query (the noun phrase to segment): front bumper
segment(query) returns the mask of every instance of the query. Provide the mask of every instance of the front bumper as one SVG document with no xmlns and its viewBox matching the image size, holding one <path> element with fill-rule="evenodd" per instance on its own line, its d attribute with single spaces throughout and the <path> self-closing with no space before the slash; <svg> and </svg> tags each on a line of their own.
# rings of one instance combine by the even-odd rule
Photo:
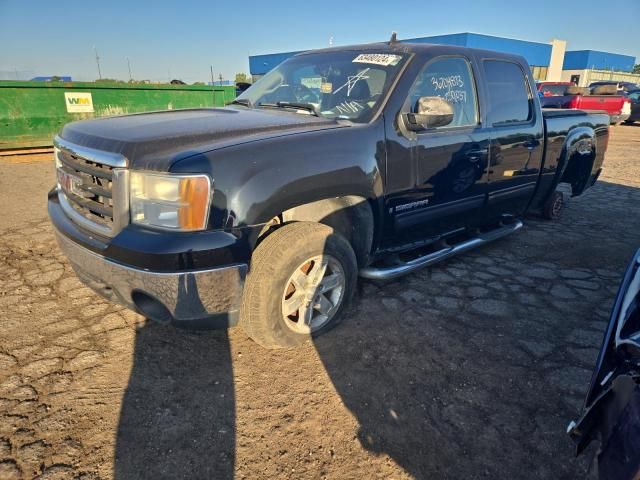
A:
<svg viewBox="0 0 640 480">
<path fill-rule="evenodd" d="M 615 115 L 610 115 L 610 123 L 614 124 L 621 123 L 628 120 L 630 118 L 631 114 L 632 113 L 622 113 Z"/>
<path fill-rule="evenodd" d="M 183 272 L 154 272 L 130 267 L 116 263 L 96 254 L 72 241 L 56 230 L 56 235 L 59 246 L 68 259 L 79 278 L 88 286 L 107 299 L 132 309 L 154 320 L 165 322 L 186 322 L 221 328 L 237 324 L 244 281 L 247 269 L 245 264 L 212 269 Z"/>
</svg>

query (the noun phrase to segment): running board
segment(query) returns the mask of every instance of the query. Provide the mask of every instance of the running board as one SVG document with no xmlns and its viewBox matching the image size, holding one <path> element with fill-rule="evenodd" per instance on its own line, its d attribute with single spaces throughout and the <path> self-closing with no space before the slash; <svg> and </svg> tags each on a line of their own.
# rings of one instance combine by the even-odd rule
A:
<svg viewBox="0 0 640 480">
<path fill-rule="evenodd" d="M 360 269 L 359 274 L 361 277 L 374 280 L 390 280 L 424 267 L 430 266 L 449 258 L 503 237 L 520 229 L 523 225 L 522 221 L 517 220 L 512 223 L 499 227 L 453 246 L 450 246 L 412 260 L 388 266 L 380 267 L 373 267 L 371 266 Z"/>
</svg>

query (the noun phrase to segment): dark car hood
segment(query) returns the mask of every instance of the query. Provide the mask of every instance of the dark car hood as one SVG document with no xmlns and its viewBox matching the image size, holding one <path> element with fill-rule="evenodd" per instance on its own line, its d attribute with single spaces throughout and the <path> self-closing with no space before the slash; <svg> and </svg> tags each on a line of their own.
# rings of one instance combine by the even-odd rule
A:
<svg viewBox="0 0 640 480">
<path fill-rule="evenodd" d="M 231 145 L 287 134 L 331 128 L 339 128 L 343 126 L 334 120 L 272 109 L 249 109 L 241 107 L 233 108 L 191 109 L 154 112 L 87 120 L 67 124 L 63 129 L 60 136 L 71 143 L 104 151 L 119 153 L 127 157 L 132 168 L 165 171 L 175 162 L 192 155 Z"/>
</svg>

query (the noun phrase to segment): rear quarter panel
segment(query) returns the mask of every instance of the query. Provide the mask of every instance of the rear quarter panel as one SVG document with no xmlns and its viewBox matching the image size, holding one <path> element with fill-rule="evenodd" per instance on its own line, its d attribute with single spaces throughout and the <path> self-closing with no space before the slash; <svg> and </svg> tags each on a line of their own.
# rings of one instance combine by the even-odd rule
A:
<svg viewBox="0 0 640 480">
<path fill-rule="evenodd" d="M 538 188 L 531 205 L 533 209 L 541 208 L 549 196 L 557 187 L 560 182 L 568 180 L 562 177 L 569 165 L 569 160 L 578 153 L 582 167 L 588 170 L 588 180 L 594 179 L 602 167 L 606 149 L 608 144 L 609 126 L 609 116 L 603 113 L 567 111 L 566 116 L 554 109 L 553 116 L 545 116 L 545 158 Z M 579 195 L 592 184 L 588 182 L 577 191 L 574 188 L 573 195 Z"/>
</svg>

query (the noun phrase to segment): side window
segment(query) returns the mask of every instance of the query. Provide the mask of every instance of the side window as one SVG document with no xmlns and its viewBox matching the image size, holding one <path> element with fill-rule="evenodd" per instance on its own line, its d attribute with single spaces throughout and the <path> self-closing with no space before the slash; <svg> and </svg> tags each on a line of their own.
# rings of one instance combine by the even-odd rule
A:
<svg viewBox="0 0 640 480">
<path fill-rule="evenodd" d="M 455 126 L 469 126 L 478 124 L 477 102 L 473 75 L 469 63 L 464 58 L 456 57 L 445 57 L 431 62 L 426 65 L 418 76 L 409 94 L 411 111 L 415 113 L 419 98 L 433 96 L 442 97 L 452 105 L 454 110 L 454 118 L 452 123 L 443 128 Z"/>
<path fill-rule="evenodd" d="M 533 110 L 526 78 L 518 65 L 512 62 L 493 60 L 484 60 L 483 66 L 488 94 L 487 118 L 490 125 L 496 125 L 527 121 L 531 119 Z"/>
</svg>

